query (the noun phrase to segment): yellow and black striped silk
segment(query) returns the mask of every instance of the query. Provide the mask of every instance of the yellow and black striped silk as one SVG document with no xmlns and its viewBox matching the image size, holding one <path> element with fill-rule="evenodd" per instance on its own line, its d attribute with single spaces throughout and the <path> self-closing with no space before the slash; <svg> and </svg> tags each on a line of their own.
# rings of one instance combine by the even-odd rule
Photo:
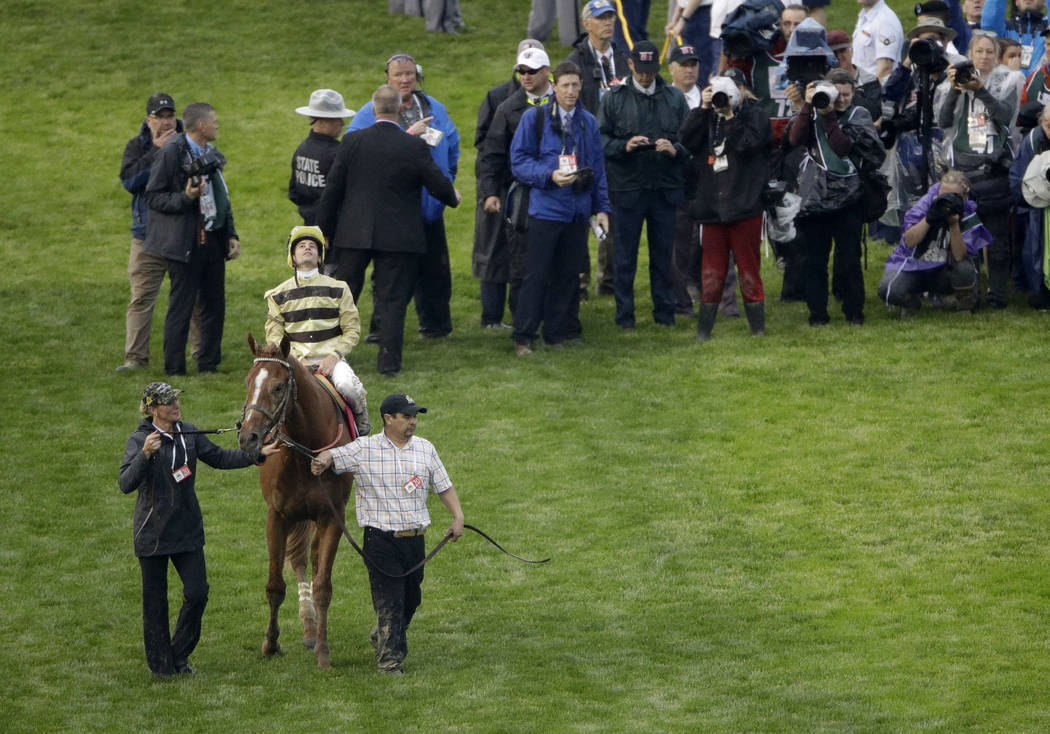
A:
<svg viewBox="0 0 1050 734">
<path fill-rule="evenodd" d="M 334 352 L 346 357 L 360 340 L 360 321 L 357 307 L 346 283 L 322 274 L 308 277 L 291 278 L 265 294 L 268 311 L 265 330 L 268 343 L 277 345 L 286 334 L 291 341 L 291 352 L 298 359 L 320 359 Z"/>
</svg>

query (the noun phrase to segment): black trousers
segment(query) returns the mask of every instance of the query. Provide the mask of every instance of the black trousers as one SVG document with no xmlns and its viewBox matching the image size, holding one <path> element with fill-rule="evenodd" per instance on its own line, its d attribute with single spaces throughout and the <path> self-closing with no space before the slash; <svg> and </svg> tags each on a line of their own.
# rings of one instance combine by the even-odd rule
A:
<svg viewBox="0 0 1050 734">
<path fill-rule="evenodd" d="M 834 241 L 834 270 L 837 286 L 841 288 L 842 311 L 849 322 L 862 322 L 865 295 L 861 253 L 862 216 L 858 208 L 850 207 L 829 214 L 800 218 L 795 221 L 802 239 L 805 244 L 805 295 L 810 314 L 809 319 L 810 324 L 827 324 L 830 319 L 828 312 L 828 262 Z"/>
<path fill-rule="evenodd" d="M 395 670 L 400 668 L 407 654 L 407 629 L 421 601 L 421 585 L 424 575 L 423 567 L 405 578 L 391 578 L 369 568 L 369 579 L 373 605 L 377 619 L 376 629 L 372 637 L 378 665 L 383 670 Z M 425 536 L 398 538 L 391 533 L 371 527 L 365 527 L 363 549 L 365 553 L 378 567 L 391 574 L 402 574 L 425 558 Z"/>
<path fill-rule="evenodd" d="M 333 250 L 328 270 L 332 276 L 348 283 L 356 303 L 363 289 L 366 269 L 369 263 L 373 263 L 373 316 L 372 321 L 379 335 L 378 372 L 385 374 L 391 374 L 401 371 L 405 319 L 407 306 L 415 290 L 419 269 L 419 254 L 413 253 L 338 248 Z"/>
<path fill-rule="evenodd" d="M 170 278 L 170 296 L 164 327 L 164 365 L 166 374 L 186 374 L 186 346 L 191 318 L 195 304 L 200 300 L 200 350 L 197 360 L 198 372 L 214 371 L 221 361 L 221 349 L 225 312 L 225 250 L 209 234 L 208 245 L 195 247 L 187 264 L 168 259 L 168 271 Z"/>
<path fill-rule="evenodd" d="M 169 555 L 139 557 L 142 576 L 143 614 L 143 636 L 147 663 L 151 672 L 157 675 L 169 675 L 174 672 L 176 664 L 186 662 L 198 643 L 201 633 L 201 623 L 209 593 L 204 552 L 203 548 L 193 551 Z M 169 627 L 168 586 L 168 565 L 170 559 L 183 584 L 183 601 L 173 634 Z"/>
<path fill-rule="evenodd" d="M 449 254 L 444 222 L 443 218 L 433 222 L 424 222 L 426 251 L 419 259 L 419 275 L 415 289 L 415 306 L 419 323 L 419 333 L 429 336 L 444 336 L 450 333 L 453 329 L 450 310 L 450 303 L 452 292 L 452 284 Z"/>
<path fill-rule="evenodd" d="M 578 337 L 582 330 L 578 318 L 579 286 L 578 276 L 587 257 L 587 222 L 558 222 L 530 216 L 525 274 L 514 319 L 514 339 L 517 344 L 530 344 L 535 337 L 539 324 L 543 322 L 543 338 L 547 343 L 554 344 Z"/>
</svg>

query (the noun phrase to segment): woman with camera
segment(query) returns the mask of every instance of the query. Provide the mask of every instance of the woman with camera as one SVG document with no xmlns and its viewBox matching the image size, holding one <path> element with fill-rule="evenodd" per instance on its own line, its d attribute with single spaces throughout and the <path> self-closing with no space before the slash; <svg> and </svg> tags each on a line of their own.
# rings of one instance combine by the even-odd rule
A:
<svg viewBox="0 0 1050 734">
<path fill-rule="evenodd" d="M 980 219 L 992 235 L 993 242 L 986 252 L 988 275 L 987 304 L 993 308 L 1006 308 L 1012 258 L 1008 224 L 1012 199 L 1008 176 L 1012 155 L 1009 127 L 1013 111 L 1011 97 L 1016 94 L 1016 87 L 1005 83 L 1005 76 L 995 73 L 997 62 L 997 44 L 987 32 L 976 31 L 970 44 L 968 60 L 949 67 L 945 70 L 951 85 L 938 117 L 938 125 L 945 130 L 946 143 L 944 153 L 948 167 L 960 169 L 970 180 L 970 198 L 975 202 Z"/>
<path fill-rule="evenodd" d="M 767 154 L 773 138 L 769 120 L 755 96 L 746 88 L 741 88 L 728 76 L 718 76 L 701 93 L 701 105 L 689 113 L 680 132 L 681 143 L 693 154 L 697 187 L 688 193 L 690 215 L 702 224 L 701 288 L 697 341 L 709 340 L 716 317 L 732 252 L 736 264 L 747 318 L 753 335 L 765 334 L 764 291 L 760 273 L 760 245 L 763 207 L 762 194 L 768 179 Z"/>
<path fill-rule="evenodd" d="M 971 310 L 976 302 L 977 273 L 974 260 L 980 250 L 991 243 L 991 236 L 976 214 L 977 206 L 968 196 L 971 184 L 965 174 L 957 170 L 948 170 L 905 215 L 902 223 L 904 231 L 901 241 L 888 258 L 878 290 L 879 298 L 888 305 L 901 306 L 906 314 L 914 313 L 920 306 L 922 293 L 927 292 L 932 296 L 954 295 L 955 310 Z"/>
<path fill-rule="evenodd" d="M 802 201 L 796 224 L 805 248 L 805 291 L 811 327 L 829 324 L 828 303 L 828 261 L 834 241 L 834 269 L 836 276 L 837 295 L 841 295 L 843 312 L 847 322 L 854 325 L 863 325 L 864 282 L 861 264 L 861 233 L 864 220 L 860 176 L 850 156 L 854 146 L 852 137 L 846 133 L 846 120 L 877 148 L 881 147 L 869 113 L 864 108 L 852 106 L 855 79 L 843 69 L 834 69 L 826 80 L 808 83 L 804 103 L 789 125 L 787 139 L 790 146 L 805 149 L 797 180 L 798 193 Z"/>
</svg>

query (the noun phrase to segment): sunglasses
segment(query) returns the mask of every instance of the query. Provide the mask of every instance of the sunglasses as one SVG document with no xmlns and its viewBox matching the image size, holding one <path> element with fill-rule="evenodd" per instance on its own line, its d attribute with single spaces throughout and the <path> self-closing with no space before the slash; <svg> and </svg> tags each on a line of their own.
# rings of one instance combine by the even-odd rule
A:
<svg viewBox="0 0 1050 734">
<path fill-rule="evenodd" d="M 524 67 L 520 67 L 515 70 L 520 75 L 534 75 L 540 73 L 541 69 L 531 69 Z"/>
</svg>

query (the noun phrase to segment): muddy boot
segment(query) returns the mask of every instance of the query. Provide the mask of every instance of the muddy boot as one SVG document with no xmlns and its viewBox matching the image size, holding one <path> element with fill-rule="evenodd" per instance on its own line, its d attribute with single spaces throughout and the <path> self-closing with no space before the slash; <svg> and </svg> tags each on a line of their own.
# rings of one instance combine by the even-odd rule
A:
<svg viewBox="0 0 1050 734">
<path fill-rule="evenodd" d="M 696 339 L 699 342 L 705 342 L 709 340 L 718 311 L 719 304 L 700 303 L 698 310 L 698 327 Z"/>
<path fill-rule="evenodd" d="M 369 436 L 371 429 L 366 397 L 362 396 L 354 400 L 348 400 L 348 403 L 354 416 L 358 437 Z"/>
<path fill-rule="evenodd" d="M 764 301 L 745 303 L 745 309 L 746 315 L 752 334 L 756 336 L 765 336 L 765 322 Z"/>
</svg>

